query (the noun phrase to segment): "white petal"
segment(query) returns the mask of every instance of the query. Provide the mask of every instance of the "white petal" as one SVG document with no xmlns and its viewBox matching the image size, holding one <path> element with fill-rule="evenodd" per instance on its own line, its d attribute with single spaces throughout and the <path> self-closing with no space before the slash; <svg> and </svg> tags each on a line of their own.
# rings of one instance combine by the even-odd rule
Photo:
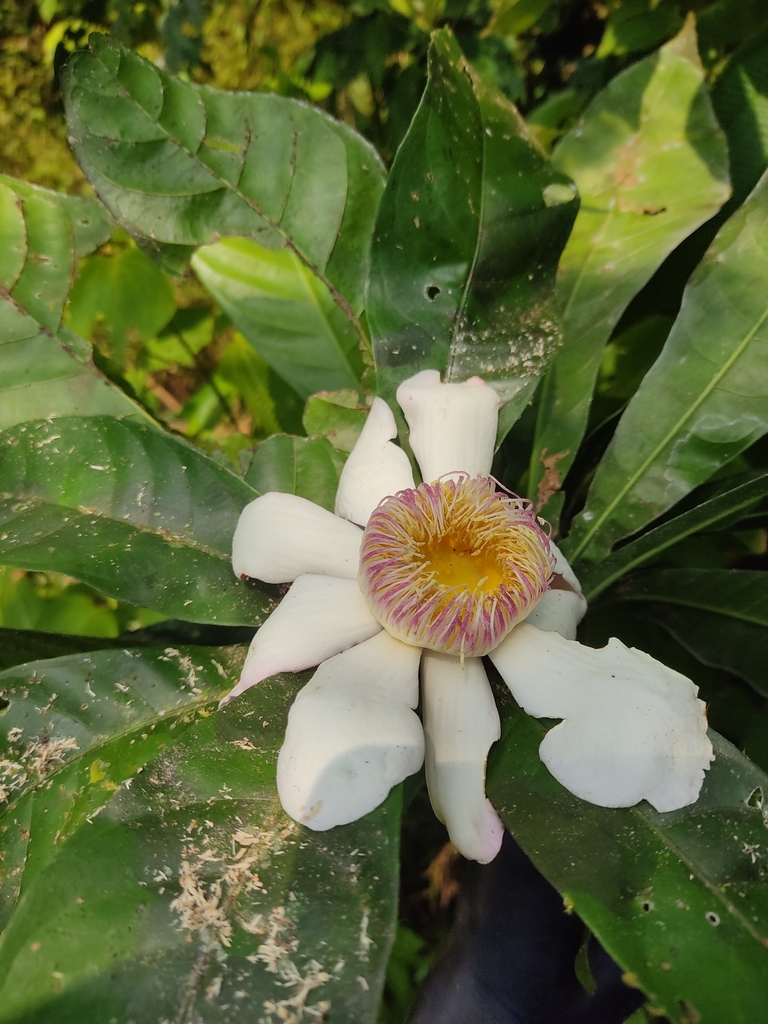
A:
<svg viewBox="0 0 768 1024">
<path fill-rule="evenodd" d="M 300 691 L 289 713 L 287 730 L 277 767 L 277 786 L 284 809 L 296 820 L 317 831 L 357 820 L 380 804 L 394 785 L 419 769 L 423 760 L 424 744 L 421 724 L 414 710 L 418 702 L 418 668 L 421 651 L 392 638 L 383 630 L 379 635 L 323 663 L 308 684 Z"/>
<path fill-rule="evenodd" d="M 580 584 L 569 564 L 557 546 L 550 540 L 550 546 L 557 562 L 555 570 L 573 590 L 551 589 L 543 596 L 525 620 L 528 624 L 533 625 L 542 630 L 558 632 L 568 640 L 575 640 L 577 633 L 577 627 L 587 610 L 587 603 L 582 593 Z"/>
<path fill-rule="evenodd" d="M 362 432 L 345 465 L 340 478 L 335 507 L 336 515 L 363 526 L 382 499 L 406 488 L 413 488 L 414 482 L 410 463 L 405 452 L 390 441 L 397 436 L 397 428 L 393 413 L 385 401 L 377 397 L 374 401 Z"/>
<path fill-rule="evenodd" d="M 465 857 L 484 863 L 491 861 L 499 851 L 503 836 L 503 827 L 485 793 L 485 770 L 488 751 L 500 734 L 499 716 L 481 659 L 467 657 L 462 668 L 459 658 L 425 651 L 422 662 L 422 702 L 426 748 L 426 771 L 429 794 L 436 815 L 446 824 L 451 841 Z"/>
<path fill-rule="evenodd" d="M 594 650 L 524 623 L 513 631 L 490 656 L 519 704 L 533 716 L 565 719 L 548 733 L 540 747 L 541 758 L 555 777 L 575 795 L 601 806 L 615 807 L 630 806 L 645 798 L 660 812 L 676 809 L 696 801 L 713 753 L 706 731 L 705 705 L 697 697 L 698 690 L 690 680 L 636 649 L 628 649 L 614 637 L 604 649 Z"/>
<path fill-rule="evenodd" d="M 363 533 L 357 528 L 303 497 L 270 491 L 248 504 L 240 515 L 233 540 L 232 564 L 237 576 L 254 578 L 270 583 L 291 582 L 302 574 L 313 573 L 356 579 L 359 565 L 359 549 Z"/>
<path fill-rule="evenodd" d="M 402 383 L 397 391 L 397 398 L 410 428 L 410 442 L 425 481 L 432 482 L 447 473 L 465 472 L 472 476 L 489 474 L 492 463 L 497 429 L 499 398 L 494 390 L 477 377 L 459 384 L 442 384 L 437 371 L 425 370 Z"/>
<path fill-rule="evenodd" d="M 268 677 L 282 671 L 296 672 L 316 666 L 326 659 L 375 635 L 382 627 L 372 616 L 355 580 L 315 575 L 305 575 L 298 578 L 280 604 L 254 636 L 238 684 L 220 704 L 226 704 L 237 695 Z"/>
</svg>

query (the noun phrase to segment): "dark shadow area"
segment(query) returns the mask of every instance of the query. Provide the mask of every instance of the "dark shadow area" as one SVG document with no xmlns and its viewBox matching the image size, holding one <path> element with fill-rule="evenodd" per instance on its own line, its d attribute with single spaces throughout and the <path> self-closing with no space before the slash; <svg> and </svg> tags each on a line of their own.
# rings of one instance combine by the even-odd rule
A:
<svg viewBox="0 0 768 1024">
<path fill-rule="evenodd" d="M 428 975 L 407 1024 L 621 1024 L 645 1001 L 642 993 L 623 984 L 621 970 L 592 936 L 585 945 L 586 928 L 576 915 L 566 913 L 562 897 L 536 869 L 508 832 L 499 855 L 489 866 L 472 865 L 459 897 L 455 921 L 444 950 Z"/>
</svg>

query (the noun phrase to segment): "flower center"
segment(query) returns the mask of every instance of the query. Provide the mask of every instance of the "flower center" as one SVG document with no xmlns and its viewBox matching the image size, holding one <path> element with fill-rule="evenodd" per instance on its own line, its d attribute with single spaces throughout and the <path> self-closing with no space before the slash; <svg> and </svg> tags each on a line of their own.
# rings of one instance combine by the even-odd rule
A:
<svg viewBox="0 0 768 1024">
<path fill-rule="evenodd" d="M 373 614 L 394 637 L 414 645 L 454 655 L 481 656 L 494 649 L 518 621 L 525 617 L 547 590 L 555 568 L 547 538 L 537 522 L 528 501 L 496 492 L 494 482 L 486 477 L 461 476 L 405 490 L 384 501 L 369 518 L 362 540 L 359 584 Z"/>
</svg>

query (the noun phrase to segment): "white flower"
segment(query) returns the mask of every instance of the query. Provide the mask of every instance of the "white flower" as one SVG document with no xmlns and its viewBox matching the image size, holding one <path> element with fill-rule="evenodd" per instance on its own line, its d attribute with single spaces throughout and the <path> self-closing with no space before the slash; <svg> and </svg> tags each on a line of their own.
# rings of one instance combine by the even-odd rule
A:
<svg viewBox="0 0 768 1024">
<path fill-rule="evenodd" d="M 377 398 L 340 479 L 335 516 L 304 498 L 280 493 L 267 493 L 244 508 L 233 540 L 233 566 L 238 576 L 294 585 L 252 641 L 240 680 L 226 701 L 277 672 L 319 667 L 292 706 L 276 772 L 283 808 L 296 820 L 318 831 L 353 821 L 375 808 L 398 782 L 419 769 L 424 759 L 431 802 L 457 848 L 467 857 L 488 863 L 500 848 L 503 828 L 485 793 L 485 766 L 489 748 L 499 736 L 499 717 L 481 658 L 487 653 L 523 709 L 534 716 L 563 719 L 544 738 L 539 753 L 552 774 L 575 795 L 605 807 L 628 806 L 646 798 L 661 812 L 695 802 L 712 755 L 703 706 L 691 681 L 614 639 L 601 651 L 575 643 L 576 628 L 587 607 L 578 582 L 566 560 L 540 528 L 526 501 L 500 493 L 489 478 L 497 427 L 498 398 L 478 377 L 460 384 L 441 384 L 438 371 L 425 371 L 404 382 L 396 394 L 410 429 L 410 443 L 426 483 L 415 486 L 408 457 L 395 443 L 396 424 L 389 406 Z M 422 723 L 417 714 L 420 674 Z"/>
</svg>

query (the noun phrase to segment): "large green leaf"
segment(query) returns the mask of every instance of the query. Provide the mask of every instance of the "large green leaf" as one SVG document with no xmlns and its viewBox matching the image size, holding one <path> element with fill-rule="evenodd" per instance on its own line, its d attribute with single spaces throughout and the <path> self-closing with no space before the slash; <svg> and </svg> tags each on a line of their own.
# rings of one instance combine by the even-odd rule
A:
<svg viewBox="0 0 768 1024">
<path fill-rule="evenodd" d="M 290 249 L 271 251 L 248 239 L 231 239 L 200 249 L 193 258 L 192 265 L 198 277 L 231 318 L 242 333 L 271 367 L 305 399 L 318 390 L 331 390 L 359 386 L 363 368 L 358 335 L 349 319 L 336 303 L 328 289 Z"/>
<path fill-rule="evenodd" d="M 273 605 L 270 597 L 237 581 L 231 569 L 231 541 L 241 509 L 258 494 L 249 485 L 186 443 L 142 423 L 105 417 L 70 417 L 23 424 L 0 434 L 0 563 L 23 568 L 65 572 L 114 597 L 182 619 L 223 624 L 259 624 Z"/>
<path fill-rule="evenodd" d="M 461 380 L 478 373 L 496 383 L 507 406 L 502 413 L 502 433 L 512 424 L 528 400 L 537 379 L 554 354 L 560 335 L 554 304 L 554 277 L 557 261 L 576 214 L 577 203 L 571 180 L 550 166 L 513 106 L 479 80 L 466 62 L 448 29 L 434 33 L 429 54 L 429 79 L 421 104 L 395 159 L 382 200 L 372 247 L 368 313 L 381 392 L 390 398 L 397 383 L 422 367 L 444 369 L 448 380 Z"/>
<path fill-rule="evenodd" d="M 383 183 L 383 170 L 375 151 L 354 130 L 299 102 L 267 93 L 230 93 L 184 83 L 103 36 L 91 36 L 91 51 L 76 54 L 67 66 L 64 83 L 65 101 L 72 144 L 84 172 L 111 213 L 145 246 L 179 268 L 197 247 L 227 236 L 248 236 L 269 249 L 288 249 L 323 282 L 360 337 L 364 336 L 357 318 L 362 309 L 370 237 Z"/>
<path fill-rule="evenodd" d="M 764 800 L 768 797 L 768 776 L 716 734 L 712 735 L 716 756 L 697 804 L 663 815 L 643 803 L 624 811 L 600 808 L 576 799 L 559 785 L 539 760 L 537 750 L 545 728 L 518 710 L 507 695 L 503 700 L 503 734 L 489 761 L 488 792 L 506 825 L 539 868 L 560 891 L 612 955 L 674 1024 L 704 1021 L 752 1024 L 764 1014 L 764 995 L 768 981 L 768 866 L 763 855 L 766 831 Z"/>
<path fill-rule="evenodd" d="M 287 819 L 276 800 L 274 763 L 297 682 L 276 677 L 219 714 L 214 701 L 235 681 L 243 655 L 225 650 L 187 650 L 105 652 L 27 665 L 0 676 L 10 707 L 0 722 L 6 764 L 17 765 L 28 778 L 14 791 L 0 824 L 6 927 L 0 939 L 0 1020 L 7 1022 L 162 1021 L 226 1022 L 236 1016 L 253 1021 L 317 1020 L 323 1012 L 341 1024 L 374 1024 L 396 915 L 399 792 L 364 820 L 328 833 L 311 833 Z M 5 768 L 18 782 L 18 770 Z"/>
<path fill-rule="evenodd" d="M 0 176 L 0 430 L 37 417 L 78 414 L 108 414 L 143 417 L 142 409 L 108 381 L 93 365 L 91 345 L 61 326 L 62 311 L 73 280 L 77 260 L 107 240 L 111 228 L 105 209 L 94 200 L 61 195 Z"/>
<path fill-rule="evenodd" d="M 714 612 L 768 628 L 768 572 L 725 569 L 657 569 L 640 574 L 625 581 L 616 588 L 613 599 L 661 601 Z"/>
<path fill-rule="evenodd" d="M 685 289 L 681 310 L 661 353 L 626 410 L 596 474 L 584 510 L 576 520 L 566 545 L 568 558 L 597 562 L 609 552 L 615 541 L 637 531 L 689 493 L 768 430 L 768 250 L 765 243 L 768 220 L 768 171 L 745 203 L 721 229 Z"/>
<path fill-rule="evenodd" d="M 575 128 L 562 140 L 552 159 L 557 167 L 574 178 L 583 202 L 558 269 L 557 295 L 563 318 L 563 345 L 543 383 L 531 460 L 529 493 L 535 493 L 545 469 L 543 460 L 555 458 L 560 481 L 574 460 L 586 427 L 591 400 L 604 346 L 627 305 L 679 242 L 715 213 L 729 196 L 726 141 L 715 119 L 704 85 L 693 26 L 689 23 L 680 35 L 657 52 L 618 75 L 593 101 Z M 556 519 L 559 498 L 553 498 L 543 512 Z"/>
<path fill-rule="evenodd" d="M 623 581 L 611 593 L 611 600 L 653 602 L 652 616 L 705 663 L 725 668 L 745 679 L 763 694 L 768 696 L 768 670 L 765 654 L 768 643 L 768 573 L 756 571 L 699 569 L 660 569 L 639 574 Z"/>
<path fill-rule="evenodd" d="M 750 474 L 748 479 L 739 478 L 738 482 L 716 496 L 704 501 L 692 509 L 649 531 L 580 574 L 580 582 L 587 601 L 592 601 L 608 586 L 632 570 L 657 557 L 665 550 L 687 537 L 744 513 L 768 493 L 768 472 Z"/>
</svg>

